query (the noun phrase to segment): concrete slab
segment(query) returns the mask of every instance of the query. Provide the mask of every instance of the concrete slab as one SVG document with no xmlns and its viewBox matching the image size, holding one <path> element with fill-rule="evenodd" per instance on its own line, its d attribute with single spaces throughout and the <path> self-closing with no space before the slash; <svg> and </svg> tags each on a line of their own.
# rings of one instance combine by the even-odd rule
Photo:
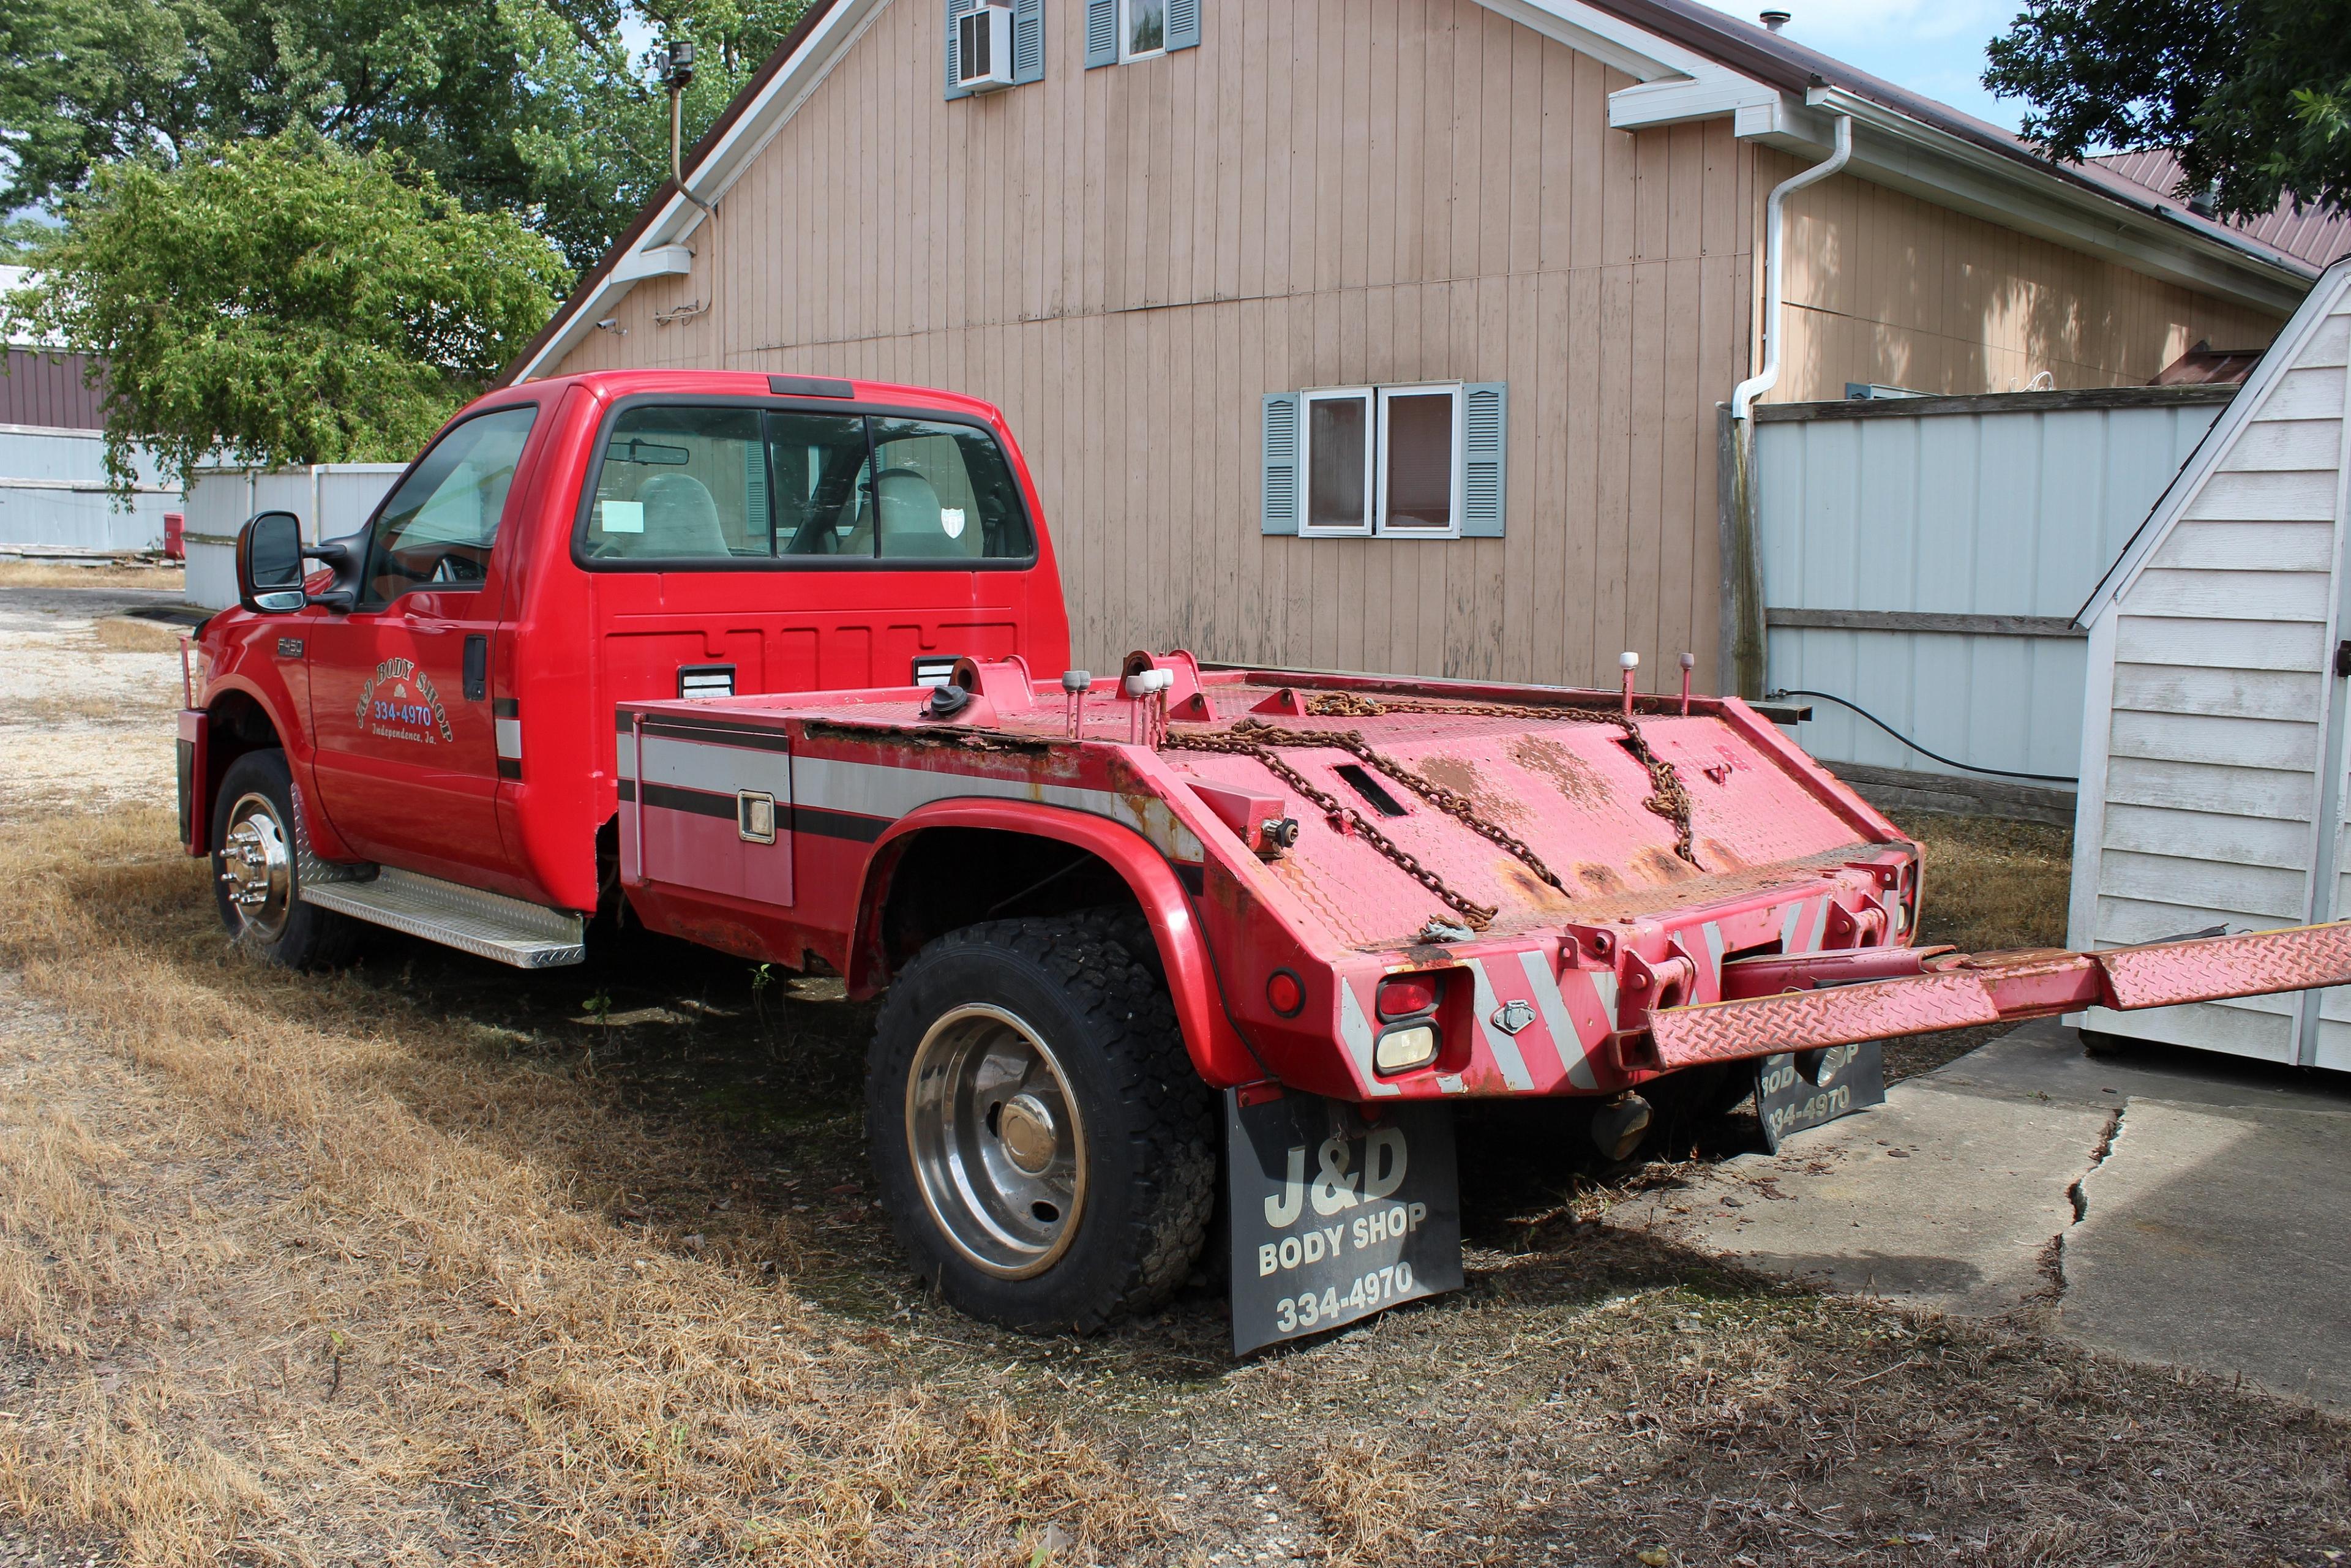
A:
<svg viewBox="0 0 2351 1568">
<path fill-rule="evenodd" d="M 2047 1019 L 2021 1029 L 1929 1074 L 1893 1086 L 1884 1107 L 1794 1137 L 1779 1156 L 1747 1155 L 1708 1169 L 1688 1187 L 1618 1205 L 1613 1222 L 1657 1228 L 1751 1267 L 1825 1286 L 1957 1313 L 1996 1314 L 2030 1303 L 2049 1308 L 2055 1331 L 2134 1358 L 2195 1367 L 2330 1405 L 2351 1398 L 2351 1084 L 2344 1077 L 2160 1049 L 2092 1058 L 2073 1030 Z"/>
<path fill-rule="evenodd" d="M 2085 1216 L 2063 1237 L 2059 1328 L 2087 1343 L 2143 1360 L 2197 1366 L 2324 1404 L 2351 1404 L 2351 1116 L 2339 1110 L 2215 1110 L 2134 1096 L 2126 1107 L 2112 1155 L 2081 1184 Z"/>
<path fill-rule="evenodd" d="M 1711 1168 L 1688 1189 L 1648 1196 L 1611 1212 L 1614 1222 L 1667 1228 L 1682 1239 L 1766 1272 L 1943 1312 L 1989 1315 L 2015 1308 L 2049 1286 L 2042 1267 L 2051 1239 L 2074 1218 L 2068 1188 L 2087 1172 L 2109 1119 L 2103 1108 L 1986 1097 L 1914 1082 L 1893 1086 L 1885 1105 L 1795 1136 L 1779 1155 L 1745 1155 Z"/>
</svg>

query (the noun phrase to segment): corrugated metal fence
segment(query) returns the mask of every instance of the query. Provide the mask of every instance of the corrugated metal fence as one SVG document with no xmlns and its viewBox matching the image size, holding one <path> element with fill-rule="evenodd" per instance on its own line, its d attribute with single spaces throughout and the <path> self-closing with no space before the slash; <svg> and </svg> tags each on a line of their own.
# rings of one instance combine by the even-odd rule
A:
<svg viewBox="0 0 2351 1568">
<path fill-rule="evenodd" d="M 1754 482 L 1767 643 L 1767 686 L 1831 693 L 1859 705 L 1925 747 L 1974 767 L 2067 779 L 2078 767 L 2086 643 L 2071 619 L 2229 399 L 2233 388 L 2179 387 L 1764 405 L 1756 410 Z M 1913 751 L 1847 709 L 1813 698 L 1814 717 L 1798 731 L 1803 746 L 1856 783 L 1898 789 L 1965 779 L 1976 800 L 2070 821 L 2069 784 L 1972 775 Z"/>
<path fill-rule="evenodd" d="M 302 538 L 308 544 L 350 534 L 366 521 L 406 466 L 399 464 L 339 464 L 271 470 L 200 468 L 193 474 L 186 499 L 187 602 L 217 610 L 237 602 L 234 545 L 243 524 L 258 511 L 278 509 L 294 512 L 302 521 Z"/>
</svg>

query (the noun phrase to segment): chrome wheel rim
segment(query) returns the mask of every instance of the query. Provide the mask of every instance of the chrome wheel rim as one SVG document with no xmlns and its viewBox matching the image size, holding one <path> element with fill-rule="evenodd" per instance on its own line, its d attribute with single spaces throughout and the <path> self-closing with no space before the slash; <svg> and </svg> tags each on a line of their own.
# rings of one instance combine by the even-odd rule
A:
<svg viewBox="0 0 2351 1568">
<path fill-rule="evenodd" d="M 287 835 L 274 805 L 263 795 L 248 792 L 232 807 L 220 856 L 219 878 L 247 934 L 267 943 L 278 939 L 286 927 L 293 894 L 293 872 Z"/>
<path fill-rule="evenodd" d="M 1029 1278 L 1052 1266 L 1074 1239 L 1085 1195 L 1083 1129 L 1060 1063 L 1039 1032 L 1010 1011 L 983 1003 L 952 1009 L 933 1024 L 914 1054 L 905 1103 L 906 1134 L 917 1184 L 939 1231 L 972 1264 L 1003 1279 Z"/>
</svg>

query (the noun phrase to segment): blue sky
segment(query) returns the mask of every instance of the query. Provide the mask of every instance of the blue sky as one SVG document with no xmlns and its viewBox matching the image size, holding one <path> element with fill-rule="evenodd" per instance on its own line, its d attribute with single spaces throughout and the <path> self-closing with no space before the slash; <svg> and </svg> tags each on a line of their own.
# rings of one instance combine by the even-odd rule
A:
<svg viewBox="0 0 2351 1568">
<path fill-rule="evenodd" d="M 1896 84 L 2013 131 L 2023 106 L 2022 100 L 1996 99 L 1980 85 L 1986 42 L 2007 30 L 2021 7 L 2018 0 L 1776 0 L 1793 18 L 1783 30 L 1786 37 Z M 1706 0 L 1719 9 L 1752 22 L 1767 2 L 1735 4 Z"/>
</svg>

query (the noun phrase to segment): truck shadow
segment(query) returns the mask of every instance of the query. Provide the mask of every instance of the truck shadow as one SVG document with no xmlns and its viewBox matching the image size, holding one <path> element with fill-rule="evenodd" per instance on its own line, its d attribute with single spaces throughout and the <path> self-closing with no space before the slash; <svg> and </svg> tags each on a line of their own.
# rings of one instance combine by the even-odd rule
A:
<svg viewBox="0 0 2351 1568">
<path fill-rule="evenodd" d="M 345 979 L 462 1027 L 490 1071 L 559 1077 L 577 1102 L 571 1130 L 553 1136 L 514 1124 L 497 1134 L 516 1155 L 553 1170 L 590 1206 L 643 1242 L 773 1280 L 853 1322 L 877 1345 L 904 1333 L 1046 1367 L 1088 1365 L 1178 1385 L 1220 1375 L 1232 1367 L 1219 1242 L 1178 1297 L 1159 1312 L 1087 1341 L 1019 1336 L 968 1321 L 932 1298 L 906 1267 L 870 1186 L 863 1127 L 864 1056 L 878 1004 L 848 1000 L 839 980 L 785 973 L 663 937 L 633 932 L 573 969 L 511 971 L 425 943 L 382 932 Z M 1591 1147 L 1577 1104 L 1469 1106 L 1463 1112 L 1461 1184 L 1468 1287 L 1458 1295 L 1389 1313 L 1407 1333 L 1446 1334 L 1447 1315 L 1502 1305 L 1557 1309 L 1648 1287 L 1744 1293 L 1767 1287 L 1704 1255 L 1643 1232 L 1612 1229 L 1596 1218 L 1602 1206 L 1629 1190 L 1679 1183 L 1693 1165 L 1757 1146 L 1752 1113 L 1660 1124 L 1660 1137 L 1681 1159 L 1607 1164 Z M 479 1139 L 479 1124 L 458 1125 L 445 1097 L 388 1082 L 418 1114 Z M 1329 1342 L 1327 1334 L 1267 1354 L 1289 1356 Z"/>
</svg>

